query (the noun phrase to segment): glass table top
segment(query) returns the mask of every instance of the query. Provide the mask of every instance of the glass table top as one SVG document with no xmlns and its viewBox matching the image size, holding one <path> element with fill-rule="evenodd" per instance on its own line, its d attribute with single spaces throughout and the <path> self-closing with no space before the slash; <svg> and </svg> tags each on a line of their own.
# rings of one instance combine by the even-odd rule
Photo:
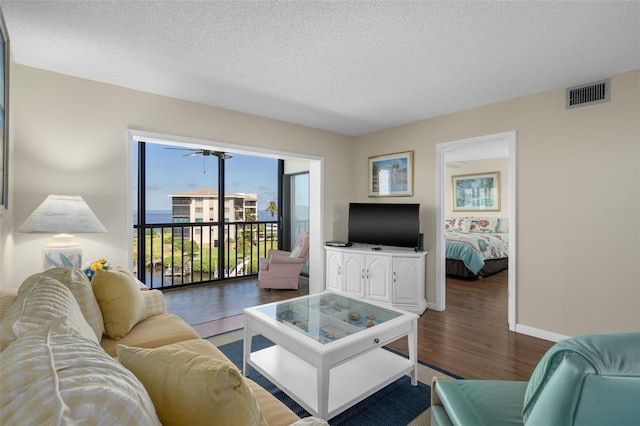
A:
<svg viewBox="0 0 640 426">
<path fill-rule="evenodd" d="M 255 308 L 259 312 L 268 317 L 291 327 L 295 330 L 321 343 L 329 343 L 401 316 L 401 313 L 387 309 L 362 301 L 331 292 L 327 292 L 306 297 Z"/>
</svg>

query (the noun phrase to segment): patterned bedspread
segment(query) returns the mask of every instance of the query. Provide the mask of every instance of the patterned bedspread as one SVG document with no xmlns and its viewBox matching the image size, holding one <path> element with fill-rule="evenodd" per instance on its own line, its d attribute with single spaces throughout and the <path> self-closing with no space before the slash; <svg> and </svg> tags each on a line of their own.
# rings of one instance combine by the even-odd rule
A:
<svg viewBox="0 0 640 426">
<path fill-rule="evenodd" d="M 508 233 L 467 233 L 445 232 L 446 243 L 445 246 L 447 259 L 461 260 L 472 273 L 477 274 L 484 267 L 485 260 L 492 259 L 508 258 Z"/>
</svg>

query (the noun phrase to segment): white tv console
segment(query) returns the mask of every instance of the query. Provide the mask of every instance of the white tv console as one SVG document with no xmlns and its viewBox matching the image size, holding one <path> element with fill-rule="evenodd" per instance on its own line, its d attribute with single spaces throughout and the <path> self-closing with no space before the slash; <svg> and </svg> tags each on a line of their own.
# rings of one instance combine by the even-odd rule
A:
<svg viewBox="0 0 640 426">
<path fill-rule="evenodd" d="M 375 250 L 370 247 L 341 247 L 325 246 L 326 256 L 326 289 L 365 299 L 379 304 L 386 305 L 421 315 L 427 309 L 427 301 L 425 296 L 426 270 L 426 256 L 429 252 L 397 248 Z"/>
</svg>

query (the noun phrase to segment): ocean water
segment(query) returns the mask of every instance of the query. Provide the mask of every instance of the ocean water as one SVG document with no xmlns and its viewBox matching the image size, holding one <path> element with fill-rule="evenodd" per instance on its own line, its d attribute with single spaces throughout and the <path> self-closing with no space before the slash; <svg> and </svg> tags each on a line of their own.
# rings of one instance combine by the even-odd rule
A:
<svg viewBox="0 0 640 426">
<path fill-rule="evenodd" d="M 161 223 L 172 223 L 172 214 L 171 210 L 146 210 L 146 224 Z M 134 225 L 138 225 L 138 212 L 134 210 Z"/>
<path fill-rule="evenodd" d="M 172 223 L 172 214 L 171 210 L 146 210 L 146 224 L 165 223 Z M 270 221 L 277 220 L 277 215 L 272 218 L 271 213 L 266 211 L 258 211 L 258 221 Z M 138 225 L 138 212 L 134 210 L 134 225 Z"/>
</svg>

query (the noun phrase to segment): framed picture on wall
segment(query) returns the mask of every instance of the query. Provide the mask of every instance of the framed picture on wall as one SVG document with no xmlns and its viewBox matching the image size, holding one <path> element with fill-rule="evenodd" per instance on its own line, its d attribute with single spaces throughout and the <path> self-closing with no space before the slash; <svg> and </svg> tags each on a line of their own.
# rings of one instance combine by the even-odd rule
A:
<svg viewBox="0 0 640 426">
<path fill-rule="evenodd" d="M 0 85 L 1 89 L 0 98 L 0 131 L 1 135 L 0 160 L 0 210 L 7 208 L 8 202 L 8 133 L 9 79 L 9 40 L 3 16 L 0 11 L 0 28 L 1 38 L 0 55 L 3 55 L 0 59 Z"/>
<path fill-rule="evenodd" d="M 487 173 L 462 175 L 452 176 L 452 211 L 500 211 L 500 172 L 496 171 Z"/>
<path fill-rule="evenodd" d="M 369 193 L 369 197 L 413 196 L 413 151 L 389 154 L 379 156 L 369 157 L 368 177 Z"/>
</svg>

